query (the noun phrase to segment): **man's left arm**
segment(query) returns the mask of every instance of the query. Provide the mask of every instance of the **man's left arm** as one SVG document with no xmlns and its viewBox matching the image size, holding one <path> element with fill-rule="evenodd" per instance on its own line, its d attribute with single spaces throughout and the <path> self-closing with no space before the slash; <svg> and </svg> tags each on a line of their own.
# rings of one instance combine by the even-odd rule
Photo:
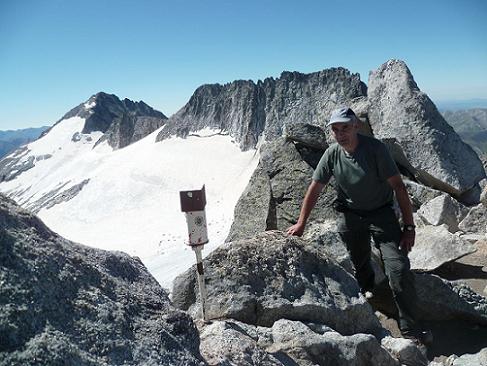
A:
<svg viewBox="0 0 487 366">
<path fill-rule="evenodd" d="M 410 225 L 414 226 L 414 222 L 413 218 L 411 201 L 410 201 L 408 193 L 400 175 L 398 174 L 387 179 L 387 181 L 394 191 L 401 211 L 404 225 Z M 407 253 L 411 250 L 414 245 L 415 235 L 415 230 L 403 230 L 403 231 L 400 243 L 400 247 L 405 249 Z"/>
</svg>

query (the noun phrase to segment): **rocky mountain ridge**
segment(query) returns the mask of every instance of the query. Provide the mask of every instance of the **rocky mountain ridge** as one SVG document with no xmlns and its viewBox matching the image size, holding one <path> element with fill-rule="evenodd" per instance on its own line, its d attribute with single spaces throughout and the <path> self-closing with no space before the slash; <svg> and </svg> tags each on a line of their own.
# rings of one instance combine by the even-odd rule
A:
<svg viewBox="0 0 487 366">
<path fill-rule="evenodd" d="M 115 149 L 122 148 L 144 137 L 163 125 L 167 117 L 161 112 L 155 110 L 142 101 L 135 102 L 126 98 L 121 101 L 116 95 L 99 92 L 89 98 L 86 102 L 82 103 L 65 114 L 53 127 L 58 123 L 66 119 L 77 116 L 85 119 L 85 124 L 81 133 L 88 134 L 94 131 L 99 131 L 104 134 L 102 138 L 99 142 L 106 141 Z"/>
<path fill-rule="evenodd" d="M 198 88 L 185 106 L 169 119 L 166 125 L 156 139 L 160 141 L 173 135 L 183 136 L 206 127 L 220 129 L 234 137 L 243 150 L 256 147 L 258 140 L 262 137 L 267 140 L 272 140 L 282 135 L 284 126 L 300 121 L 319 125 L 328 117 L 332 109 L 337 105 L 349 102 L 352 99 L 365 96 L 366 87 L 358 75 L 343 68 L 332 68 L 318 72 L 307 74 L 296 72 L 283 72 L 278 79 L 268 78 L 256 82 L 240 80 L 223 85 L 218 84 L 204 85 Z"/>
<path fill-rule="evenodd" d="M 476 184 L 485 178 L 485 171 L 478 157 L 471 147 L 464 143 L 442 116 L 427 95 L 421 92 L 406 64 L 399 60 L 390 60 L 370 73 L 368 87 L 361 81 L 358 74 L 353 74 L 342 68 L 334 68 L 310 74 L 285 72 L 277 79 L 270 78 L 255 83 L 251 81 L 237 81 L 223 85 L 204 85 L 197 89 L 187 104 L 169 119 L 156 138 L 159 142 L 173 135 L 184 136 L 206 127 L 217 129 L 232 136 L 243 150 L 255 147 L 260 139 L 271 141 L 280 137 L 286 129 L 296 124 L 307 124 L 324 127 L 332 110 L 340 105 L 350 105 L 361 117 L 374 137 L 381 139 L 394 139 L 411 164 L 441 182 L 445 191 L 457 197 L 474 196 L 466 199 L 478 202 L 479 189 Z M 327 140 L 331 142 L 327 129 L 324 130 Z"/>
</svg>

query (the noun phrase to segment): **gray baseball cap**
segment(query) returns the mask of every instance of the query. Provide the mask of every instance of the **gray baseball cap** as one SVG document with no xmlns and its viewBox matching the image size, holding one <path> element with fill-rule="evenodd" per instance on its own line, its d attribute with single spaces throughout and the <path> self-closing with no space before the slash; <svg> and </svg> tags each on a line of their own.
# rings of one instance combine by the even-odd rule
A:
<svg viewBox="0 0 487 366">
<path fill-rule="evenodd" d="M 338 122 L 345 123 L 354 122 L 358 119 L 357 118 L 355 114 L 351 108 L 347 107 L 340 107 L 342 108 L 335 109 L 332 113 L 330 119 L 331 120 L 327 123 L 327 127 L 335 123 L 340 123 Z"/>
</svg>

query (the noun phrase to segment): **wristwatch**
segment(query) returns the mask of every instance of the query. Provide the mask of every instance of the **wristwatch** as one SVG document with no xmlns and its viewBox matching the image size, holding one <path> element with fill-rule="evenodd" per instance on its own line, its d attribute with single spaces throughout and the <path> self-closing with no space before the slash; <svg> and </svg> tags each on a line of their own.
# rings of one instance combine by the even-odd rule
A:
<svg viewBox="0 0 487 366">
<path fill-rule="evenodd" d="M 404 225 L 403 230 L 404 231 L 415 231 L 415 225 Z"/>
</svg>

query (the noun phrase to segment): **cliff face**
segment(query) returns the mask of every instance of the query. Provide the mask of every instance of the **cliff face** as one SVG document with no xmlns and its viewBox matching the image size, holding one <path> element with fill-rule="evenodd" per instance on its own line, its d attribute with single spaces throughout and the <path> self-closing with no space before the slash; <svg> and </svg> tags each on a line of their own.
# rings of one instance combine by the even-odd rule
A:
<svg viewBox="0 0 487 366">
<path fill-rule="evenodd" d="M 218 129 L 233 136 L 243 150 L 255 147 L 261 135 L 267 140 L 272 140 L 282 135 L 284 126 L 299 123 L 308 123 L 322 126 L 330 113 L 337 105 L 349 103 L 352 99 L 365 96 L 366 90 L 365 84 L 361 82 L 358 74 L 353 74 L 342 68 L 335 68 L 309 74 L 294 72 L 283 72 L 279 79 L 269 78 L 255 83 L 251 81 L 237 81 L 223 85 L 204 85 L 197 89 L 187 104 L 167 121 L 166 125 L 156 138 L 158 142 L 173 135 L 184 136 L 207 127 Z"/>
</svg>

